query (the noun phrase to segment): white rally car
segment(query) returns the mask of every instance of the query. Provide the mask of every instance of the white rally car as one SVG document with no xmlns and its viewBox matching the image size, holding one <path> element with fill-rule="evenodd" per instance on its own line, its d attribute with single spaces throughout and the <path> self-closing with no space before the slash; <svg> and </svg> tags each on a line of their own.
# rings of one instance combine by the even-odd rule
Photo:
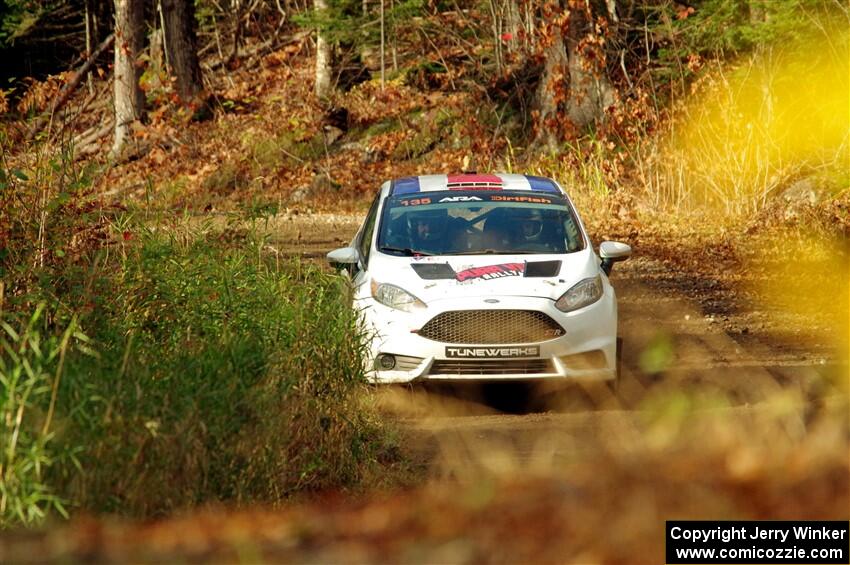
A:
<svg viewBox="0 0 850 565">
<path fill-rule="evenodd" d="M 354 305 L 360 312 L 370 341 L 368 375 L 373 382 L 388 383 L 434 380 L 580 379 L 614 381 L 618 376 L 617 302 L 608 278 L 612 263 L 629 258 L 631 247 L 619 242 L 603 242 L 597 255 L 567 193 L 553 180 L 514 173 L 410 176 L 384 183 L 351 245 L 328 253 L 331 264 L 348 268 L 354 279 Z"/>
</svg>

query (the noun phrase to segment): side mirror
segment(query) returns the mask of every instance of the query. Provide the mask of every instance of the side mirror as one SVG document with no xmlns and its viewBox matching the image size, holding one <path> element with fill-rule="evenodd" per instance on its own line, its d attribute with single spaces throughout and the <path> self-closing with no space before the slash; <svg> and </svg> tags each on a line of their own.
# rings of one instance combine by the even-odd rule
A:
<svg viewBox="0 0 850 565">
<path fill-rule="evenodd" d="M 610 275 L 612 269 L 615 262 L 623 261 L 629 258 L 631 254 L 631 248 L 628 244 L 612 241 L 605 241 L 600 244 L 599 251 L 600 258 L 602 259 L 601 266 L 606 275 Z"/>
<path fill-rule="evenodd" d="M 342 268 L 351 271 L 357 266 L 359 259 L 359 252 L 353 247 L 344 247 L 332 251 L 327 254 L 327 259 L 333 268 Z"/>
</svg>

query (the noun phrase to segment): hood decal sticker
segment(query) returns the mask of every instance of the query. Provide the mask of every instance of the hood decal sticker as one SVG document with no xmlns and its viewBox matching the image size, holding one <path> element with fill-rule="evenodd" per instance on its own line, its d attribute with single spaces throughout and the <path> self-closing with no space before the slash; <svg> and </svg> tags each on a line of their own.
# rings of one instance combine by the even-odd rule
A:
<svg viewBox="0 0 850 565">
<path fill-rule="evenodd" d="M 470 268 L 457 272 L 456 279 L 460 282 L 476 279 L 491 280 L 491 279 L 515 276 L 520 276 L 524 273 L 525 267 L 525 263 L 504 263 Z"/>
<path fill-rule="evenodd" d="M 485 280 L 508 277 L 521 276 L 532 278 L 542 278 L 558 276 L 561 266 L 561 260 L 553 260 L 551 261 L 523 262 L 516 262 L 470 267 L 456 272 L 448 263 L 412 263 L 411 267 L 422 280 L 449 280 L 453 279 L 462 282 L 480 279 Z"/>
</svg>

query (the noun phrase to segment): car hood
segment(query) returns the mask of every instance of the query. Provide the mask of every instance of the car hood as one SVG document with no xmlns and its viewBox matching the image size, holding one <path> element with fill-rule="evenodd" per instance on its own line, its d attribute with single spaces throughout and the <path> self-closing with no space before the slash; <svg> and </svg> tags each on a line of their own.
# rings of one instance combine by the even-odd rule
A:
<svg viewBox="0 0 850 565">
<path fill-rule="evenodd" d="M 556 300 L 567 290 L 580 280 L 594 276 L 599 272 L 596 255 L 589 249 L 574 253 L 554 255 L 504 255 L 393 257 L 380 254 L 373 255 L 369 270 L 377 283 L 389 283 L 401 287 L 427 303 L 443 299 L 489 296 L 521 296 L 542 297 Z"/>
</svg>

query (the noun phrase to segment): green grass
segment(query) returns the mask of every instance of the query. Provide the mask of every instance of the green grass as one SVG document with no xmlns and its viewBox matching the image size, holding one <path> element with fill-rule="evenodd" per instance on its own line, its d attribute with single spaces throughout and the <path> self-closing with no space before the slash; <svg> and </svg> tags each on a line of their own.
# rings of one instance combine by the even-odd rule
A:
<svg viewBox="0 0 850 565">
<path fill-rule="evenodd" d="M 84 341 L 86 336 L 76 333 L 73 321 L 61 335 L 43 339 L 36 328 L 44 311 L 44 305 L 40 305 L 29 319 L 24 321 L 23 327 L 17 329 L 5 322 L 0 322 L 0 415 L 3 421 L 0 435 L 0 525 L 11 523 L 33 524 L 43 518 L 50 509 L 67 516 L 62 500 L 56 495 L 46 479 L 47 471 L 56 463 L 71 460 L 62 457 L 69 454 L 52 446 L 53 433 L 51 427 L 65 357 L 71 337 Z"/>
<path fill-rule="evenodd" d="M 51 248 L 68 248 L 68 253 L 49 255 L 44 264 L 23 270 L 3 264 L 0 318 L 3 322 L 0 361 L 0 409 L 6 424 L 0 434 L 0 525 L 33 524 L 52 514 L 83 510 L 147 517 L 210 502 L 270 504 L 300 492 L 328 488 L 357 488 L 383 461 L 389 436 L 364 403 L 363 347 L 345 280 L 312 266 L 265 255 L 265 239 L 246 229 L 236 238 L 214 228 L 144 224 L 131 217 L 109 217 L 101 227 L 104 239 L 81 251 L 61 239 L 81 232 L 65 204 L 54 213 L 57 223 L 46 243 Z M 39 224 L 18 214 L 16 225 L 22 236 L 7 256 L 31 265 L 37 250 L 24 235 Z"/>
<path fill-rule="evenodd" d="M 368 422 L 359 414 L 354 393 L 362 383 L 361 347 L 342 286 L 336 278 L 297 263 L 277 263 L 262 259 L 258 241 L 247 240 L 222 250 L 215 238 L 165 236 L 147 233 L 142 244 L 126 261 L 102 330 L 109 336 L 108 369 L 99 375 L 105 388 L 115 381 L 114 408 L 123 416 L 109 437 L 91 438 L 109 460 L 136 461 L 141 469 L 133 478 L 99 472 L 93 488 L 95 506 L 147 513 L 208 500 L 275 500 L 302 488 L 352 484 L 360 475 L 359 465 L 368 457 Z M 119 479 L 119 489 L 109 489 L 113 479 Z M 109 406 L 91 406 L 105 414 Z"/>
</svg>

